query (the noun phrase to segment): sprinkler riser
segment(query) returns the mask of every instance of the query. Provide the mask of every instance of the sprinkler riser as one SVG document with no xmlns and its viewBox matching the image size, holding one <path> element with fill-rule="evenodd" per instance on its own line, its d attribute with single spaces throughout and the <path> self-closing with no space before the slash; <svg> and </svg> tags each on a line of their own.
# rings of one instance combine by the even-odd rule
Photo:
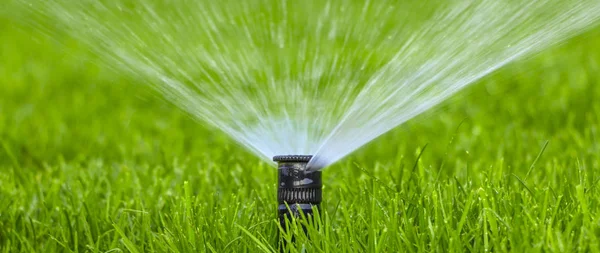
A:
<svg viewBox="0 0 600 253">
<path fill-rule="evenodd" d="M 311 171 L 306 168 L 311 156 L 277 156 L 272 159 L 278 163 L 278 209 L 280 225 L 285 229 L 286 227 L 286 220 L 290 221 L 292 217 L 300 217 L 302 212 L 306 218 L 312 219 L 313 215 L 313 207 L 320 211 L 320 204 L 322 200 L 322 188 L 321 171 Z"/>
</svg>

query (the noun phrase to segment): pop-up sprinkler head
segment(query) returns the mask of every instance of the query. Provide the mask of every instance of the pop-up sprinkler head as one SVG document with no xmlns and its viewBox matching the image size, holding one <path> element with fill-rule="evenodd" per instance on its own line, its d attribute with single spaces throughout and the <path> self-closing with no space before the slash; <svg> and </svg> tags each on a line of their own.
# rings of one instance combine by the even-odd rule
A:
<svg viewBox="0 0 600 253">
<path fill-rule="evenodd" d="M 320 203 L 322 199 L 322 188 L 321 171 L 311 171 L 306 167 L 312 156 L 308 155 L 283 155 L 281 156 L 276 156 L 272 159 L 278 163 L 278 204 L 279 220 L 282 228 L 286 229 L 286 219 L 291 220 L 291 217 L 300 217 L 300 209 L 306 217 L 313 217 L 313 206 L 320 210 Z"/>
</svg>

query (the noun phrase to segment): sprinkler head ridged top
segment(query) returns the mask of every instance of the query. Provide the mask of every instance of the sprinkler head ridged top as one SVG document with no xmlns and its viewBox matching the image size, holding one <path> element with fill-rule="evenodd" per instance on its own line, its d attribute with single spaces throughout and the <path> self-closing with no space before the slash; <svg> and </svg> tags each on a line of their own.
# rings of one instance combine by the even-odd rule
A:
<svg viewBox="0 0 600 253">
<path fill-rule="evenodd" d="M 280 162 L 304 162 L 308 163 L 311 160 L 312 156 L 313 155 L 279 155 L 273 157 L 273 161 Z"/>
</svg>

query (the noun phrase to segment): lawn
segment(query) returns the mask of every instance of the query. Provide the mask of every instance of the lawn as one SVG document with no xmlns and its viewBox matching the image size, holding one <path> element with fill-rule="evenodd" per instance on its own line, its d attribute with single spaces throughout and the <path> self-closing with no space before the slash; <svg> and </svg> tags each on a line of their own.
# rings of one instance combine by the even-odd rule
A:
<svg viewBox="0 0 600 253">
<path fill-rule="evenodd" d="M 0 20 L 0 252 L 262 252 L 277 251 L 279 239 L 294 236 L 296 243 L 287 245 L 292 252 L 572 252 L 600 252 L 600 58 L 600 29 L 593 30 L 533 57 L 509 65 L 473 85 L 448 101 L 386 134 L 324 170 L 323 208 L 318 226 L 309 226 L 306 234 L 298 227 L 281 237 L 277 225 L 276 170 L 233 142 L 229 137 L 192 119 L 133 79 L 96 64 L 95 57 L 74 40 L 59 43 L 5 20 Z"/>
</svg>

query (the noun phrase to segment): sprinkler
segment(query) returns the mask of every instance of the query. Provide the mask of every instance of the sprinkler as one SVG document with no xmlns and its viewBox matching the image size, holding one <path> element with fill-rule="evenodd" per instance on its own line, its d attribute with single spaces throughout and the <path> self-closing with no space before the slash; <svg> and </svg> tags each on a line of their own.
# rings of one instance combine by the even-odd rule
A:
<svg viewBox="0 0 600 253">
<path fill-rule="evenodd" d="M 307 168 L 308 163 L 312 157 L 311 155 L 282 155 L 273 157 L 273 161 L 278 162 L 278 209 L 280 225 L 286 230 L 286 219 L 290 221 L 292 217 L 300 217 L 301 210 L 305 217 L 309 218 L 313 216 L 313 207 L 320 211 L 320 203 L 322 199 L 322 188 L 321 171 L 312 171 Z"/>
</svg>

